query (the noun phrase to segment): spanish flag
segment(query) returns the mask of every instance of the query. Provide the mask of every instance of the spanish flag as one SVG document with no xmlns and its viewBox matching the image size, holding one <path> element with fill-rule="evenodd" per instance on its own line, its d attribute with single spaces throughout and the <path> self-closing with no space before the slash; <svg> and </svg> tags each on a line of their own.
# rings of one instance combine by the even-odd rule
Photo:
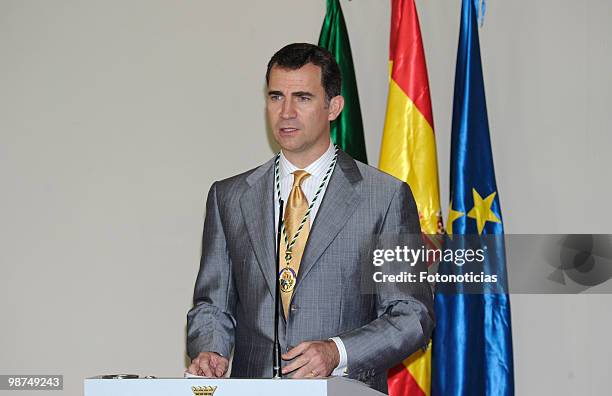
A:
<svg viewBox="0 0 612 396">
<path fill-rule="evenodd" d="M 390 76 L 386 118 L 382 141 L 379 168 L 384 171 L 408 183 L 414 195 L 418 208 L 422 232 L 425 236 L 443 233 L 443 226 L 440 205 L 436 147 L 430 96 L 424 51 L 416 8 L 414 0 L 392 0 L 392 9 L 390 43 Z M 389 372 L 388 381 L 390 396 L 419 395 L 430 395 L 430 371 L 431 353 L 429 348 L 425 351 L 417 351 Z M 426 239 L 426 243 L 435 243 L 430 239 Z"/>
</svg>

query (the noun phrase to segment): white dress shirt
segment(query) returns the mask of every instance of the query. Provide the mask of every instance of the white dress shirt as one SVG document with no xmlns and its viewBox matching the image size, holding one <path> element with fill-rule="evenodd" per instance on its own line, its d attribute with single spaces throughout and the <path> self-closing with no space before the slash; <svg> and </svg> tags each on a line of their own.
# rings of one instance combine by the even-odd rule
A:
<svg viewBox="0 0 612 396">
<path fill-rule="evenodd" d="M 323 155 L 303 169 L 311 175 L 302 181 L 301 188 L 309 204 L 311 204 L 317 190 L 321 184 L 325 175 L 333 160 L 335 153 L 335 146 L 330 141 L 330 146 Z M 293 185 L 294 179 L 293 172 L 300 169 L 291 163 L 284 155 L 281 150 L 279 165 L 279 173 L 280 195 L 285 205 Z M 340 357 L 339 365 L 332 371 L 332 376 L 342 376 L 346 374 L 347 368 L 347 353 L 344 345 L 342 341 L 339 337 L 331 337 L 338 349 Z M 311 210 L 309 220 L 311 227 L 315 218 L 327 188 L 328 179 Z M 276 181 L 274 181 L 275 217 L 275 230 L 278 226 L 279 209 Z"/>
</svg>

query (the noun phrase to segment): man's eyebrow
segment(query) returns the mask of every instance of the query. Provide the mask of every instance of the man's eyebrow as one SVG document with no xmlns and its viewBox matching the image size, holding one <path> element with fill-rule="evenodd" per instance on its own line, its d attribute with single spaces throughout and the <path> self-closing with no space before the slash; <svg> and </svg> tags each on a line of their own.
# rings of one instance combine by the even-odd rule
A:
<svg viewBox="0 0 612 396">
<path fill-rule="evenodd" d="M 271 95 L 278 96 L 283 96 L 283 93 L 279 91 L 268 91 L 268 96 L 273 96 Z"/>
<path fill-rule="evenodd" d="M 292 96 L 301 97 L 305 97 L 303 96 L 310 97 L 314 97 L 314 94 L 311 93 L 306 91 L 297 91 L 292 93 Z"/>
</svg>

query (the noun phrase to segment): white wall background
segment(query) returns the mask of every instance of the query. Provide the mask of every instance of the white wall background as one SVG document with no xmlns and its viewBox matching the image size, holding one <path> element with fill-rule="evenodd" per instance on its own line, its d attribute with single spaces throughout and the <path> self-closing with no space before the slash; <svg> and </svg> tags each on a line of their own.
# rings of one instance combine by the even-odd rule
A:
<svg viewBox="0 0 612 396">
<path fill-rule="evenodd" d="M 263 163 L 273 152 L 264 127 L 264 68 L 273 52 L 288 42 L 317 40 L 325 9 L 324 0 L 206 1 L 117 0 L 97 1 L 55 0 L 0 0 L 0 374 L 65 374 L 65 395 L 80 395 L 83 377 L 106 373 L 123 372 L 180 377 L 184 367 L 184 326 L 198 264 L 205 195 L 212 182 Z M 609 160 L 612 92 L 611 3 L 605 0 L 488 1 L 485 23 L 480 32 L 495 165 L 506 227 L 508 233 L 611 233 Z M 609 312 L 610 296 L 512 296 L 517 395 L 599 395 L 609 393 L 612 319 Z M 389 1 L 378 0 L 343 1 L 356 67 L 370 163 L 377 164 L 386 99 Z M 430 75 L 444 207 L 448 196 L 449 140 L 460 0 L 417 1 Z"/>
</svg>

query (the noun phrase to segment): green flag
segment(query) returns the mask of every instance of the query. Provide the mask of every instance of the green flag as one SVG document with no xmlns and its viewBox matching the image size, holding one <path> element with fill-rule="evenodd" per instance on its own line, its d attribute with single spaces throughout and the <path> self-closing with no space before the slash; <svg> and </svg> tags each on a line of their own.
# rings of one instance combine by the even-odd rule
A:
<svg viewBox="0 0 612 396">
<path fill-rule="evenodd" d="M 367 163 L 363 126 L 355 75 L 347 29 L 339 0 L 327 0 L 327 9 L 320 35 L 318 45 L 327 49 L 334 55 L 342 74 L 342 80 L 341 93 L 345 100 L 345 106 L 339 117 L 331 125 L 331 137 L 333 142 L 354 158 L 362 162 Z"/>
</svg>

